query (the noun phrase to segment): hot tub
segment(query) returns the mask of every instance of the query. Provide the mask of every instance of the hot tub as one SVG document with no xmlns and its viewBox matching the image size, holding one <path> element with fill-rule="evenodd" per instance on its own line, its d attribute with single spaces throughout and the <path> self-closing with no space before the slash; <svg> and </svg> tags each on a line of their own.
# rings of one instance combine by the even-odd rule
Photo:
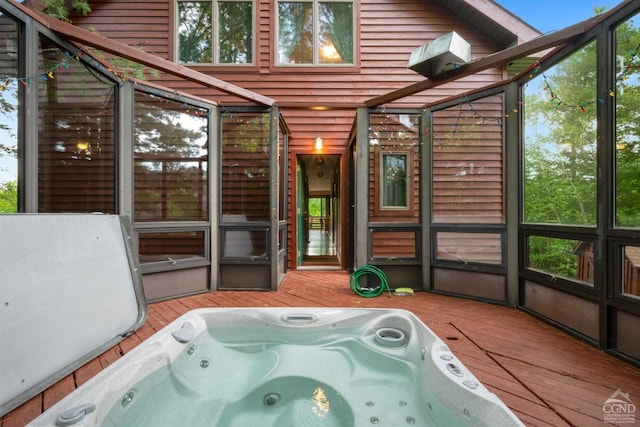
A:
<svg viewBox="0 0 640 427">
<path fill-rule="evenodd" d="M 413 314 L 404 310 L 384 309 L 249 308 L 204 308 L 190 311 L 161 330 L 35 419 L 29 426 L 210 426 L 233 427 L 263 426 L 294 427 L 335 426 L 519 426 L 523 425 L 495 395 L 487 390 L 436 335 Z"/>
</svg>

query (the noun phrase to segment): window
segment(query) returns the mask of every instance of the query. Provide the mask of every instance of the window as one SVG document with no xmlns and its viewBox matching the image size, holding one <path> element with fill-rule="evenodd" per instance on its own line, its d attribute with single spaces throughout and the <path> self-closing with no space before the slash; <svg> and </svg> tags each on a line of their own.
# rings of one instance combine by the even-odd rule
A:
<svg viewBox="0 0 640 427">
<path fill-rule="evenodd" d="M 39 40 L 39 74 L 36 82 L 38 93 L 38 212 L 73 212 L 80 213 L 93 212 L 116 213 L 116 103 L 115 99 L 117 85 L 90 68 L 72 52 L 63 50 L 42 36 Z"/>
<path fill-rule="evenodd" d="M 381 158 L 381 175 L 380 179 L 382 183 L 381 189 L 382 193 L 381 201 L 382 203 L 381 209 L 408 209 L 407 163 L 408 164 L 409 153 L 382 153 Z"/>
<path fill-rule="evenodd" d="M 433 112 L 432 157 L 432 185 L 433 223 L 442 223 L 505 224 L 504 195 L 504 140 L 503 129 L 504 107 L 504 95 L 499 93 L 472 100 L 465 98 L 456 105 Z"/>
<path fill-rule="evenodd" d="M 637 106 L 640 99 L 640 74 L 638 66 L 639 54 L 639 45 L 638 36 L 640 29 L 640 16 L 636 15 L 616 28 L 616 91 L 614 99 L 616 104 L 615 133 L 615 222 L 617 227 L 640 228 L 640 176 L 638 172 L 640 165 L 640 119 Z"/>
<path fill-rule="evenodd" d="M 178 62 L 192 64 L 205 64 L 226 65 L 253 64 L 253 38 L 254 31 L 253 2 L 244 0 L 215 0 L 213 1 L 178 1 L 177 6 L 178 23 L 177 52 Z"/>
<path fill-rule="evenodd" d="M 527 84 L 524 95 L 525 122 L 524 131 L 524 221 L 530 223 L 595 226 L 597 219 L 597 181 L 596 132 L 597 128 L 596 55 L 596 45 L 595 40 L 580 49 Z"/>
<path fill-rule="evenodd" d="M 420 204 L 419 200 L 420 188 L 420 113 L 402 113 L 386 112 L 370 114 L 369 149 L 369 216 L 371 222 L 403 222 L 418 223 L 420 219 Z"/>
<path fill-rule="evenodd" d="M 399 258 L 412 259 L 418 259 L 418 237 L 415 230 L 402 231 L 396 228 L 392 230 L 376 230 L 371 232 L 372 246 L 372 257 L 376 259 L 387 258 L 395 259 Z"/>
<path fill-rule="evenodd" d="M 636 246 L 622 246 L 623 256 L 623 274 L 622 293 L 628 296 L 639 298 L 640 296 L 640 247 Z"/>
<path fill-rule="evenodd" d="M 145 264 L 150 263 L 165 262 L 176 263 L 179 261 L 204 259 L 207 255 L 205 247 L 207 243 L 207 239 L 206 232 L 201 230 L 189 230 L 185 231 L 158 232 L 156 231 L 149 232 L 143 231 L 138 234 L 138 243 L 140 262 Z"/>
<path fill-rule="evenodd" d="M 258 222 L 267 222 L 270 218 L 270 183 L 271 177 L 269 143 L 269 114 L 260 112 L 249 112 L 247 113 L 226 113 L 222 115 L 221 191 L 220 204 L 222 222 L 231 223 Z"/>
<path fill-rule="evenodd" d="M 595 258 L 593 242 L 574 239 L 559 238 L 542 236 L 529 236 L 527 240 L 527 267 L 549 275 L 555 280 L 559 277 L 579 282 L 584 285 L 593 286 L 594 282 Z"/>
<path fill-rule="evenodd" d="M 17 149 L 18 145 L 18 80 L 18 39 L 19 29 L 18 24 L 6 15 L 0 14 L 0 37 L 5 45 L 0 53 L 0 213 L 13 213 L 18 211 L 17 189 L 18 171 Z"/>
<path fill-rule="evenodd" d="M 332 2 L 312 1 L 278 1 L 277 65 L 298 65 L 321 66 L 354 65 L 354 10 L 353 1 Z"/>
<path fill-rule="evenodd" d="M 465 264 L 472 263 L 476 263 L 496 265 L 502 265 L 504 261 L 502 255 L 502 236 L 500 233 L 466 232 L 438 232 L 436 235 L 436 249 L 435 258 L 438 260 L 450 261 Z"/>
<path fill-rule="evenodd" d="M 142 92 L 137 90 L 135 95 L 134 138 L 134 217 L 136 222 L 181 221 L 208 221 L 208 110 Z"/>
</svg>

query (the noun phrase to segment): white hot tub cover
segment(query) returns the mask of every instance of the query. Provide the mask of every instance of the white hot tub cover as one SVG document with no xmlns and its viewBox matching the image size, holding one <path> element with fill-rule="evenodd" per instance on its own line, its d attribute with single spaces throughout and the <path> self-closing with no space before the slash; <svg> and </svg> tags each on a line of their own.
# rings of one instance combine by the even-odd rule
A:
<svg viewBox="0 0 640 427">
<path fill-rule="evenodd" d="M 109 348 L 140 327 L 146 319 L 147 309 L 130 220 L 125 216 L 93 214 L 9 214 L 0 216 L 0 340 L 0 416 L 4 415 Z"/>
</svg>

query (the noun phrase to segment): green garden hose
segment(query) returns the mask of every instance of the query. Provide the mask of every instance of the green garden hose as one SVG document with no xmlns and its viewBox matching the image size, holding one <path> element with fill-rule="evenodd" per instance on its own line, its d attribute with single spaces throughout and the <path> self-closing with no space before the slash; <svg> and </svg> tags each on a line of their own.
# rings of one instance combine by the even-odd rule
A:
<svg viewBox="0 0 640 427">
<path fill-rule="evenodd" d="M 390 290 L 386 275 L 381 269 L 371 265 L 365 265 L 355 270 L 350 277 L 350 285 L 353 292 L 360 296 L 369 298 L 379 296 L 386 289 L 390 298 L 391 296 Z M 375 287 L 360 287 L 359 278 L 365 275 L 372 275 L 378 278 L 380 282 L 380 285 Z"/>
</svg>

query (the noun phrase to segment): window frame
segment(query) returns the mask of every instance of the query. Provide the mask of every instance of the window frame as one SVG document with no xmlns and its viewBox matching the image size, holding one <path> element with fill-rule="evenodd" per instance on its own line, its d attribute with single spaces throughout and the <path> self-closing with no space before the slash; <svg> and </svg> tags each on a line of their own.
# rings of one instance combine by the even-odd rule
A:
<svg viewBox="0 0 640 427">
<path fill-rule="evenodd" d="M 208 184 L 211 178 L 211 164 L 209 158 L 211 154 L 210 136 L 211 132 L 211 107 L 188 98 L 171 98 L 169 94 L 151 91 L 145 86 L 138 86 L 134 91 L 133 99 L 134 103 L 132 142 L 133 175 L 132 184 L 133 195 L 132 214 L 134 224 L 149 223 L 174 223 L 178 222 L 199 223 L 210 221 L 212 208 L 210 198 L 211 189 Z M 171 105 L 180 109 L 167 108 L 171 111 L 175 111 L 180 114 L 189 114 L 189 111 L 200 111 L 200 114 L 193 114 L 194 117 L 202 118 L 206 124 L 205 147 L 206 153 L 203 163 L 206 176 L 203 181 L 206 185 L 205 194 L 197 194 L 201 201 L 200 206 L 203 215 L 198 218 L 179 218 L 163 216 L 155 217 L 139 216 L 145 209 L 139 209 L 138 202 L 140 195 L 139 183 L 143 182 L 135 172 L 138 165 L 153 163 L 178 163 L 182 164 L 194 159 L 186 159 L 178 153 L 173 157 L 168 157 L 165 153 L 164 158 L 157 159 L 138 159 L 139 140 L 135 121 L 137 117 L 138 104 L 148 103 L 151 99 L 160 105 Z M 160 182 L 169 182 L 174 176 L 163 171 L 160 175 Z M 165 202 L 169 201 L 169 193 L 159 195 L 159 199 Z M 142 100 L 137 99 L 138 93 L 145 98 Z M 157 178 L 146 182 L 157 183 Z M 167 143 L 163 140 L 161 144 Z"/>
<path fill-rule="evenodd" d="M 594 125 L 594 136 L 591 142 L 594 146 L 592 156 L 593 190 L 590 195 L 591 199 L 586 201 L 594 206 L 589 210 L 593 217 L 592 222 L 585 221 L 581 222 L 569 220 L 555 221 L 532 218 L 529 207 L 530 200 L 534 200 L 531 189 L 531 183 L 527 178 L 528 171 L 526 159 L 533 150 L 527 140 L 536 136 L 535 130 L 530 136 L 525 132 L 530 128 L 526 125 L 528 112 L 526 107 L 527 89 L 531 84 L 532 78 L 527 78 L 528 84 L 522 84 L 520 98 L 522 107 L 521 156 L 523 174 L 519 189 L 522 203 L 520 218 L 522 224 L 533 225 L 585 228 L 596 229 L 601 219 L 601 214 L 598 210 L 598 183 L 602 178 L 599 168 L 598 157 L 599 144 L 598 127 L 599 114 L 597 110 L 599 104 L 590 107 L 580 114 L 592 114 L 591 118 Z M 566 106 L 561 94 L 554 94 L 553 75 L 550 71 L 555 72 L 557 68 L 567 63 L 593 45 L 595 61 L 598 62 L 598 39 L 594 34 L 583 39 L 580 45 L 570 48 L 568 52 L 564 51 L 558 52 L 555 57 L 548 60 L 544 69 L 550 76 L 551 86 L 544 73 L 534 77 L 542 85 L 538 93 L 544 94 L 548 102 L 553 101 L 553 105 L 571 110 L 585 107 L 570 105 L 578 101 L 570 100 Z M 596 67 L 594 79 L 594 88 L 593 99 L 597 98 L 597 86 L 601 72 Z M 555 189 L 555 184 L 548 178 L 544 185 L 551 189 Z M 554 145 L 558 147 L 562 145 L 561 141 L 553 141 Z M 562 183 L 571 182 L 565 179 Z M 581 137 L 580 141 L 587 141 Z M 545 126 L 539 128 L 547 129 Z M 587 200 L 583 196 L 582 200 Z"/>
<path fill-rule="evenodd" d="M 358 71 L 360 68 L 359 51 L 360 53 L 359 42 L 360 26 L 358 25 L 360 13 L 359 12 L 359 2 L 356 0 L 274 0 L 274 9 L 275 12 L 271 18 L 272 38 L 272 44 L 273 50 L 270 70 L 276 72 L 299 72 L 301 68 L 306 72 L 331 72 Z M 313 62 L 306 64 L 297 63 L 293 64 L 279 63 L 279 3 L 285 3 L 289 2 L 311 3 L 313 16 L 313 38 L 314 42 L 313 49 Z M 348 3 L 352 4 L 352 24 L 353 62 L 344 64 L 334 63 L 321 64 L 318 60 L 318 55 L 319 47 L 317 42 L 319 23 L 318 3 Z"/>
<path fill-rule="evenodd" d="M 256 0 L 174 0 L 173 39 L 173 54 L 174 62 L 181 65 L 188 66 L 204 67 L 211 66 L 229 68 L 238 67 L 244 69 L 256 67 L 258 62 L 256 59 L 258 55 L 257 50 L 256 35 L 257 27 L 257 13 Z M 180 24 L 179 3 L 183 2 L 208 2 L 212 3 L 212 38 L 211 42 L 212 50 L 212 62 L 182 62 L 179 57 L 179 30 Z M 251 29 L 252 39 L 251 41 L 252 61 L 245 63 L 228 63 L 219 61 L 220 48 L 219 25 L 219 2 L 231 2 L 250 3 L 252 16 L 251 21 L 252 25 Z"/>
<path fill-rule="evenodd" d="M 37 70 L 39 78 L 34 81 L 37 100 L 37 139 L 35 149 L 36 173 L 38 197 L 33 210 L 40 213 L 70 212 L 81 213 L 100 212 L 115 215 L 120 209 L 118 182 L 120 147 L 118 140 L 119 91 L 118 82 L 80 56 L 80 50 L 66 49 L 65 44 L 40 31 L 37 36 Z M 70 93 L 79 91 L 98 90 L 88 101 L 79 104 L 68 98 Z M 67 123 L 63 126 L 57 125 L 57 120 L 48 121 L 52 113 L 63 114 L 64 105 L 69 105 L 71 115 L 66 116 Z M 104 192 L 95 200 L 85 200 L 70 198 L 69 194 L 100 194 L 100 189 Z M 53 68 L 45 62 L 43 52 L 55 50 L 54 59 L 58 63 Z M 66 159 L 55 158 L 51 153 L 74 153 L 66 148 L 77 148 L 76 154 Z M 86 178 L 69 181 L 67 177 L 70 173 Z M 40 95 L 49 92 L 42 87 L 52 84 L 54 89 L 45 97 Z M 91 154 L 91 145 L 95 147 L 102 145 L 102 150 L 96 149 L 96 155 Z M 51 191 L 58 181 L 63 183 L 57 192 Z M 24 149 L 18 140 L 18 150 Z M 18 88 L 19 102 L 23 99 Z M 111 156 L 100 154 L 111 151 Z M 100 85 L 92 88 L 90 82 Z M 67 134 L 72 128 L 75 135 Z M 60 190 L 64 190 L 64 195 L 59 197 Z M 92 113 L 87 113 L 91 107 L 95 109 Z M 74 79 L 78 78 L 87 80 L 79 82 Z M 64 137 L 57 135 L 62 130 Z M 60 143 L 63 149 L 55 148 Z M 18 104 L 18 115 L 22 107 Z M 66 72 L 71 78 L 63 77 Z M 18 167 L 21 167 L 18 153 Z M 78 114 L 79 108 L 85 112 Z M 18 171 L 18 181 L 22 177 Z M 80 187 L 81 182 L 85 184 L 84 188 Z"/>
<path fill-rule="evenodd" d="M 414 183 L 410 173 L 409 173 L 415 161 L 415 154 L 411 149 L 405 150 L 384 149 L 380 147 L 375 147 L 374 158 L 374 165 L 375 187 L 376 193 L 379 197 L 375 204 L 375 216 L 399 217 L 403 218 L 412 215 L 414 211 Z M 406 206 L 384 206 L 384 170 L 383 163 L 386 155 L 390 155 L 395 156 L 400 155 L 404 155 L 406 159 L 405 171 L 406 185 Z"/>
<path fill-rule="evenodd" d="M 196 109 L 203 110 L 206 114 L 199 115 L 207 120 L 206 131 L 206 147 L 208 154 L 206 170 L 207 174 L 206 184 L 207 188 L 206 201 L 206 218 L 194 219 L 180 219 L 165 218 L 158 220 L 136 219 L 136 179 L 134 175 L 136 142 L 135 124 L 132 123 L 132 142 L 129 148 L 132 161 L 131 166 L 131 212 L 136 242 L 139 242 L 140 234 L 155 233 L 159 234 L 186 233 L 192 232 L 203 233 L 203 241 L 204 256 L 187 257 L 178 259 L 160 259 L 144 261 L 139 259 L 142 273 L 146 274 L 193 268 L 211 265 L 211 241 L 212 237 L 211 224 L 213 213 L 211 203 L 211 183 L 213 167 L 211 156 L 214 147 L 212 138 L 215 132 L 212 128 L 212 113 L 215 107 L 203 100 L 190 97 L 181 97 L 154 87 L 137 83 L 132 92 L 133 107 L 135 112 L 136 93 L 159 99 L 161 104 L 168 103 L 180 104 L 185 111 Z M 135 118 L 134 112 L 131 119 Z"/>
<path fill-rule="evenodd" d="M 136 246 L 140 248 L 140 238 L 146 234 L 165 234 L 190 233 L 202 233 L 202 241 L 203 256 L 198 256 L 182 257 L 175 259 L 165 255 L 163 260 L 159 254 L 156 259 L 142 259 L 142 254 L 138 253 L 139 260 L 142 273 L 145 274 L 207 266 L 211 264 L 211 233 L 209 227 L 199 225 L 195 227 L 185 222 L 186 223 L 173 223 L 166 227 L 154 227 L 158 224 L 145 224 L 137 225 L 135 232 Z"/>
<path fill-rule="evenodd" d="M 379 151 L 379 165 L 378 169 L 379 189 L 379 204 L 378 209 L 381 211 L 385 211 L 404 212 L 409 210 L 411 205 L 411 185 L 407 170 L 409 165 L 411 165 L 411 151 L 384 150 Z M 404 170 L 405 190 L 405 205 L 385 205 L 385 190 L 387 186 L 387 177 L 385 160 L 388 158 L 398 158 L 401 157 L 404 159 Z"/>
</svg>

